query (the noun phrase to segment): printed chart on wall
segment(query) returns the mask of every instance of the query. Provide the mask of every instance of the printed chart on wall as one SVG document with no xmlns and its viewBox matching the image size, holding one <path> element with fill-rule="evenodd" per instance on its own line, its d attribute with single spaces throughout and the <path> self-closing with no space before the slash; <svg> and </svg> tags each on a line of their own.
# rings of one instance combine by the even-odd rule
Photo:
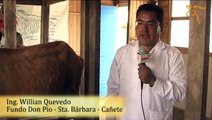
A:
<svg viewBox="0 0 212 120">
<path fill-rule="evenodd" d="M 17 5 L 16 10 L 17 8 L 16 16 L 17 14 L 17 31 L 20 32 L 24 41 L 24 45 L 28 46 L 38 44 L 40 43 L 41 14 L 41 6 L 29 5 Z M 61 2 L 50 5 L 49 27 L 49 42 L 56 41 L 63 41 L 68 42 L 68 37 L 69 39 L 68 33 L 69 35 L 68 28 L 68 19 L 69 5 L 69 1 L 63 1 L 65 2 Z"/>
</svg>

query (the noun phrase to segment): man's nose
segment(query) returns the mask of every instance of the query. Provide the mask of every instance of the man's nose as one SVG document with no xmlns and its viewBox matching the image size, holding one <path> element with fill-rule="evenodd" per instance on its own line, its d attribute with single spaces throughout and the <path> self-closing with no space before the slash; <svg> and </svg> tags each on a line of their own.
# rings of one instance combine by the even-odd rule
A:
<svg viewBox="0 0 212 120">
<path fill-rule="evenodd" d="M 143 32 L 147 32 L 148 30 L 148 25 L 147 24 L 143 24 L 141 27 L 141 31 Z"/>
</svg>

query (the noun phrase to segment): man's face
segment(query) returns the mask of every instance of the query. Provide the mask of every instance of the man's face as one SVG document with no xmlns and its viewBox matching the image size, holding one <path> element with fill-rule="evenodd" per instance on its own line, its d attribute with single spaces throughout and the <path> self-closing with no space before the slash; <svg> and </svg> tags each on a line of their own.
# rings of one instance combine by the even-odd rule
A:
<svg viewBox="0 0 212 120">
<path fill-rule="evenodd" d="M 157 42 L 159 39 L 161 31 L 160 29 L 160 25 L 158 21 L 157 22 L 157 18 L 156 13 L 149 11 L 140 11 L 136 19 L 136 28 L 135 28 L 138 41 L 139 41 L 139 45 L 141 46 L 141 45 L 152 48 Z"/>
</svg>

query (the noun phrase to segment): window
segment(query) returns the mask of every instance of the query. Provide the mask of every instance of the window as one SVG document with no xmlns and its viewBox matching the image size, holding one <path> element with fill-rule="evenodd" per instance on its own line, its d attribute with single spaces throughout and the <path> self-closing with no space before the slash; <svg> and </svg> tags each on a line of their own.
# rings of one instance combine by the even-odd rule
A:
<svg viewBox="0 0 212 120">
<path fill-rule="evenodd" d="M 185 1 L 180 1 L 172 0 L 171 5 L 172 7 L 171 12 L 171 26 L 170 41 L 170 45 L 173 46 L 181 48 L 186 48 L 187 49 L 189 45 L 189 11 L 190 2 L 189 0 Z M 210 38 L 210 45 L 209 52 L 212 53 L 212 31 L 211 29 Z M 211 20 L 212 20 L 212 18 L 211 16 Z M 182 50 L 184 49 L 180 49 Z M 184 51 L 180 51 L 182 52 Z M 212 16 L 212 13 L 211 15 Z M 198 20 L 197 21 L 198 23 Z M 211 27 L 212 29 L 212 26 Z"/>
<path fill-rule="evenodd" d="M 128 7 L 122 6 L 124 7 L 111 6 L 101 5 L 101 15 L 100 42 L 100 72 L 99 95 L 102 96 L 106 96 L 107 94 L 107 81 L 109 77 L 110 68 L 117 49 L 126 44 L 127 42 L 127 31 L 128 11 Z"/>
<path fill-rule="evenodd" d="M 23 40 L 24 46 L 29 46 L 33 45 L 40 44 L 40 38 L 41 18 L 41 6 L 35 5 L 21 5 L 21 4 L 16 6 L 17 24 L 17 31 L 21 33 Z M 50 6 L 49 21 L 49 42 L 56 41 L 64 41 L 68 43 L 68 41 L 67 41 L 69 36 L 68 29 L 68 16 L 69 8 L 68 10 L 69 1 L 63 1 L 65 2 L 61 2 L 53 4 Z"/>
<path fill-rule="evenodd" d="M 188 9 L 185 7 L 190 4 L 190 1 L 179 1 L 173 0 L 172 3 L 171 26 L 171 33 L 170 44 L 171 46 L 180 47 L 188 48 L 189 38 L 189 16 L 186 15 Z M 180 35 L 179 37 L 179 33 L 180 31 Z"/>
</svg>

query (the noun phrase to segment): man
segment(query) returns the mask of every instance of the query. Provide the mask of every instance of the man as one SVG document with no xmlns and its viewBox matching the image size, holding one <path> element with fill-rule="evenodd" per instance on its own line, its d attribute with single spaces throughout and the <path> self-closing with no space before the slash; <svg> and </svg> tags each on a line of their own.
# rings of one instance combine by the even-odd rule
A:
<svg viewBox="0 0 212 120">
<path fill-rule="evenodd" d="M 4 17 L 3 6 L 1 6 L 0 15 L 0 48 L 3 47 L 5 47 L 4 30 Z M 17 47 L 21 47 L 23 45 L 23 41 L 22 36 L 19 32 L 16 32 Z"/>
<path fill-rule="evenodd" d="M 17 48 L 18 46 L 18 48 L 23 46 L 23 42 L 22 35 L 18 32 L 16 32 Z M 3 47 L 5 47 L 5 41 L 4 36 L 4 32 L 0 27 L 0 48 Z"/>
<path fill-rule="evenodd" d="M 137 41 L 129 44 L 119 49 L 116 54 L 112 64 L 109 78 L 108 83 L 108 96 L 123 96 L 125 100 L 125 114 L 121 117 L 116 119 L 125 120 L 172 120 L 173 105 L 175 101 L 183 100 L 186 94 L 186 72 L 185 67 L 182 56 L 177 49 L 166 44 L 161 41 L 160 38 L 161 31 L 163 30 L 163 10 L 159 6 L 151 4 L 146 4 L 139 6 L 136 15 L 136 28 Z M 137 51 L 142 47 L 151 54 L 147 62 L 143 63 L 139 63 Z"/>
</svg>

